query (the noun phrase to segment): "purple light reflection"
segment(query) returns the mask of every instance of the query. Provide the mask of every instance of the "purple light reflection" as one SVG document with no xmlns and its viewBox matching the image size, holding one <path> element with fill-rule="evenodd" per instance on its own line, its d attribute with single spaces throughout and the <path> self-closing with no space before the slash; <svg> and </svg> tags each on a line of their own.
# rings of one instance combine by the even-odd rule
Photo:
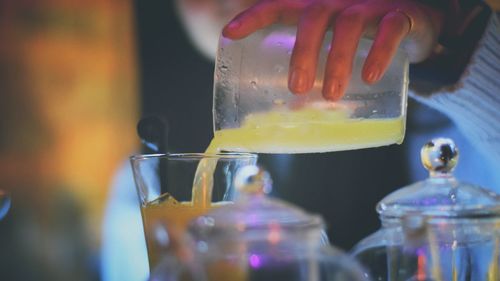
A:
<svg viewBox="0 0 500 281">
<path fill-rule="evenodd" d="M 251 267 L 254 268 L 259 268 L 261 265 L 261 259 L 258 255 L 254 254 L 252 254 L 249 259 Z"/>
<path fill-rule="evenodd" d="M 292 50 L 294 46 L 295 42 L 295 34 L 291 34 L 286 32 L 273 32 L 265 38 L 262 44 L 262 48 L 269 49 L 274 49 L 277 47 L 281 47 L 288 50 Z"/>
<path fill-rule="evenodd" d="M 451 205 L 455 202 L 448 197 L 450 196 L 442 195 L 436 195 L 432 197 L 420 198 L 418 198 L 414 200 L 406 201 L 405 203 L 403 200 L 403 204 L 410 204 L 416 206 L 425 206 L 446 205 Z"/>
<path fill-rule="evenodd" d="M 246 221 L 250 222 L 250 225 L 253 225 L 257 223 L 258 221 L 258 216 L 254 213 L 250 213 L 249 212 L 248 217 Z"/>
</svg>

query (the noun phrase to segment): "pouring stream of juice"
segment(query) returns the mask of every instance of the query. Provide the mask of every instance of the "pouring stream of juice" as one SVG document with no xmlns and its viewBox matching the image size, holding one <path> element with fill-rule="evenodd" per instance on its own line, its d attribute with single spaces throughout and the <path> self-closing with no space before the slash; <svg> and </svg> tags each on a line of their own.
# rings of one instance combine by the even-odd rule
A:
<svg viewBox="0 0 500 281">
<path fill-rule="evenodd" d="M 208 147 L 205 153 L 217 153 L 223 150 L 229 151 L 252 152 L 305 152 L 312 151 L 321 152 L 350 149 L 355 149 L 365 145 L 376 146 L 402 141 L 404 129 L 404 121 L 400 119 L 394 119 L 370 121 L 366 120 L 353 120 L 348 118 L 348 112 L 344 110 L 301 109 L 293 111 L 272 112 L 246 116 L 247 117 L 240 128 L 220 130 L 215 132 L 215 136 Z M 200 159 L 195 175 L 192 190 L 192 196 L 191 209 L 196 210 L 209 210 L 212 206 L 212 192 L 214 181 L 213 176 L 218 162 L 212 158 Z M 247 280 L 246 272 L 237 266 L 221 264 L 212 268 L 210 276 L 215 278 L 210 280 Z M 399 127 L 403 128 L 400 134 L 394 135 L 394 130 Z"/>
<path fill-rule="evenodd" d="M 304 108 L 296 110 L 272 111 L 265 113 L 248 115 L 239 128 L 220 130 L 215 132 L 215 136 L 205 152 L 211 154 L 222 151 L 287 153 L 323 152 L 354 149 L 371 146 L 378 146 L 401 142 L 404 134 L 404 120 L 400 118 L 388 119 L 348 119 L 349 112 L 344 109 L 333 109 Z M 217 160 L 213 158 L 205 158 L 200 160 L 195 173 L 192 188 L 191 202 L 179 202 L 169 194 L 165 194 L 161 197 L 141 208 L 146 229 L 152 229 L 158 220 L 175 225 L 181 229 L 185 228 L 190 220 L 209 211 L 211 208 L 225 204 L 225 202 L 212 204 L 212 193 Z M 150 265 L 154 265 L 159 255 L 155 245 L 148 240 L 148 252 L 150 259 Z"/>
</svg>

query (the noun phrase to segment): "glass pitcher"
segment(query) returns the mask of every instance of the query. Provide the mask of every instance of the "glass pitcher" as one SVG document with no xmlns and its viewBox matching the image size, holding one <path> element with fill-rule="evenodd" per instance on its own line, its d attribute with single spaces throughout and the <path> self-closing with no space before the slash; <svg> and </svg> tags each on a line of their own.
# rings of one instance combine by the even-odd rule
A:
<svg viewBox="0 0 500 281">
<path fill-rule="evenodd" d="M 458 160 L 458 150 L 450 139 L 435 139 L 424 146 L 421 151 L 422 162 L 430 172 L 429 178 L 398 190 L 384 198 L 377 207 L 383 227 L 357 244 L 351 253 L 368 269 L 366 273 L 376 280 L 423 280 L 498 281 L 500 277 L 499 273 L 500 205 L 500 196 L 480 187 L 461 182 L 454 178 L 452 172 Z"/>
<path fill-rule="evenodd" d="M 190 239 L 182 238 L 183 243 L 177 243 L 170 255 L 164 256 L 164 261 L 152 275 L 150 280 L 212 280 L 221 281 L 260 280 L 286 281 L 303 280 L 318 281 L 325 280 L 338 281 L 342 280 L 357 281 L 366 280 L 360 267 L 354 260 L 325 243 L 322 239 L 323 220 L 318 216 L 311 215 L 287 203 L 266 197 L 271 187 L 269 174 L 255 166 L 248 166 L 241 169 L 237 176 L 235 185 L 239 191 L 238 200 L 232 205 L 222 206 L 192 221 L 189 229 Z"/>
<path fill-rule="evenodd" d="M 344 97 L 338 102 L 326 101 L 322 96 L 321 91 L 325 66 L 332 36 L 331 32 L 327 34 L 319 56 L 314 88 L 307 95 L 293 95 L 288 89 L 288 81 L 289 62 L 295 41 L 296 27 L 274 25 L 265 29 L 258 31 L 244 39 L 233 41 L 221 36 L 215 66 L 213 112 L 215 136 L 220 146 L 229 151 L 247 151 L 269 153 L 299 153 L 322 152 L 355 149 L 402 143 L 405 130 L 408 81 L 408 58 L 402 50 L 398 50 L 382 80 L 372 85 L 365 83 L 361 77 L 361 71 L 369 50 L 373 41 L 361 38 L 353 64 L 352 77 Z"/>
</svg>

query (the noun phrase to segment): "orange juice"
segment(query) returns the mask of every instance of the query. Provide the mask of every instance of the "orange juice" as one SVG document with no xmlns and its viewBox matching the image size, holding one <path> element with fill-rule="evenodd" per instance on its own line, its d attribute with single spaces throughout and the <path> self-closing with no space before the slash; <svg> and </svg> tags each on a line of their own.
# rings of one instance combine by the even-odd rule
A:
<svg viewBox="0 0 500 281">
<path fill-rule="evenodd" d="M 152 270 L 159 261 L 161 253 L 167 247 L 175 246 L 175 243 L 182 243 L 182 238 L 178 236 L 183 234 L 186 228 L 191 220 L 207 212 L 212 208 L 230 203 L 231 202 L 220 202 L 212 204 L 207 208 L 194 206 L 191 202 L 178 202 L 173 197 L 168 194 L 164 194 L 161 198 L 167 198 L 162 201 L 156 200 L 141 207 L 141 211 L 143 220 L 146 238 L 150 268 Z M 166 238 L 170 240 L 167 245 L 161 245 L 167 241 L 161 241 Z"/>
<path fill-rule="evenodd" d="M 277 111 L 248 115 L 240 128 L 215 131 L 215 135 L 205 153 L 217 153 L 222 150 L 244 152 L 289 153 L 322 152 L 341 150 L 356 149 L 361 147 L 386 145 L 394 143 L 401 143 L 403 139 L 405 123 L 403 118 L 385 119 L 362 119 L 354 120 L 349 118 L 349 112 L 343 109 L 330 109 L 304 108 L 299 110 Z M 162 195 L 159 199 L 147 204 L 141 208 L 147 241 L 150 268 L 154 267 L 164 246 L 160 245 L 162 232 L 161 227 L 166 227 L 169 237 L 174 233 L 182 235 L 189 221 L 198 216 L 202 215 L 214 207 L 226 204 L 228 202 L 212 203 L 213 176 L 217 165 L 217 160 L 205 158 L 200 160 L 193 181 L 191 202 L 178 202 L 168 194 Z M 245 280 L 243 271 L 233 266 L 227 266 L 239 274 L 229 274 L 228 277 L 241 276 L 236 279 L 229 280 Z M 225 276 L 225 274 L 213 269 L 210 275 L 215 276 L 217 272 Z"/>
<path fill-rule="evenodd" d="M 306 109 L 282 111 L 274 111 L 258 114 L 251 114 L 246 117 L 241 127 L 232 129 L 224 129 L 215 132 L 215 137 L 212 141 L 207 151 L 216 151 L 221 150 L 245 152 L 278 153 L 294 153 L 327 152 L 357 149 L 367 147 L 375 147 L 396 143 L 400 144 L 403 140 L 405 125 L 404 118 L 378 119 L 349 119 L 347 111 L 338 109 L 334 110 L 307 108 Z"/>
</svg>

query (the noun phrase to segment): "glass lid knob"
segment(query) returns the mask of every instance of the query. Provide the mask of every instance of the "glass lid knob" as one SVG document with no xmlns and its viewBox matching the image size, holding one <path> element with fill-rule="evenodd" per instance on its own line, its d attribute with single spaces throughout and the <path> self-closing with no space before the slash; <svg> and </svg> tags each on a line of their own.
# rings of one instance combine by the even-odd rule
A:
<svg viewBox="0 0 500 281">
<path fill-rule="evenodd" d="M 257 166 L 253 165 L 249 165 L 240 169 L 237 174 L 234 181 L 236 189 L 243 194 L 250 195 L 260 195 L 269 194 L 272 189 L 272 181 L 271 177 L 269 173 L 263 169 Z"/>
<path fill-rule="evenodd" d="M 457 164 L 459 156 L 459 152 L 453 140 L 446 138 L 437 138 L 427 143 L 422 147 L 421 152 L 421 160 L 424 167 L 429 171 L 431 175 L 440 174 L 446 174 L 452 172 Z"/>
</svg>

